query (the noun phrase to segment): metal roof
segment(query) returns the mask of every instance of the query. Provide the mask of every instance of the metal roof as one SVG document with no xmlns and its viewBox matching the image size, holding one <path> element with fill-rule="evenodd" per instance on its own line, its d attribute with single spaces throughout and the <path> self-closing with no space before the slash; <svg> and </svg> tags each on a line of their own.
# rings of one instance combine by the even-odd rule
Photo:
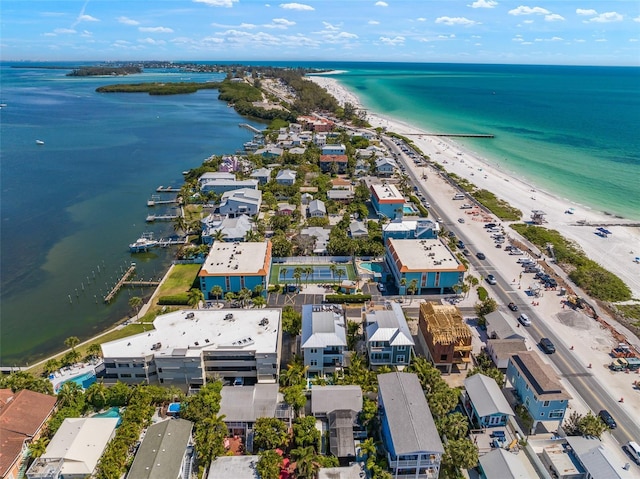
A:
<svg viewBox="0 0 640 479">
<path fill-rule="evenodd" d="M 337 409 L 350 410 L 357 412 L 361 411 L 363 402 L 362 391 L 359 385 L 342 385 L 320 386 L 314 385 L 311 390 L 311 407 L 313 416 L 328 414 Z"/>
<path fill-rule="evenodd" d="M 497 414 L 501 414 L 513 416 L 514 412 L 510 406 L 495 380 L 482 374 L 476 374 L 465 379 L 464 384 L 467 393 L 472 402 L 477 413 L 481 417 Z"/>
</svg>

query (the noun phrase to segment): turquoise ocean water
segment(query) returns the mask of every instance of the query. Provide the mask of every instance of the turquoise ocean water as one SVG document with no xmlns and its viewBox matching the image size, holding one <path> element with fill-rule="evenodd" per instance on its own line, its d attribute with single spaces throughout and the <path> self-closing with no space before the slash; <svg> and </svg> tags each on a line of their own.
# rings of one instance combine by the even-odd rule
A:
<svg viewBox="0 0 640 479">
<path fill-rule="evenodd" d="M 105 306 L 100 299 L 132 260 L 137 263 L 140 278 L 160 277 L 170 262 L 171 250 L 157 249 L 146 255 L 130 255 L 127 246 L 143 232 L 153 230 L 157 237 L 172 233 L 171 225 L 145 225 L 146 201 L 159 185 L 181 185 L 182 171 L 199 165 L 209 155 L 235 152 L 252 134 L 237 126 L 241 121 L 261 126 L 240 116 L 217 99 L 217 91 L 166 97 L 151 97 L 145 94 L 96 94 L 96 86 L 118 82 L 210 80 L 220 77 L 214 74 L 197 75 L 152 70 L 138 76 L 119 78 L 66 78 L 66 70 L 15 68 L 0 63 L 0 104 L 0 170 L 0 362 L 4 365 L 25 364 L 62 348 L 64 339 L 72 334 L 86 339 L 130 312 L 128 298 L 148 292 L 124 290 L 112 304 Z M 367 108 L 434 131 L 494 133 L 495 140 L 464 141 L 465 146 L 555 194 L 626 217 L 640 219 L 640 91 L 640 68 L 553 67 L 338 63 L 268 63 L 277 66 L 310 66 L 348 71 L 335 77 L 360 97 Z M 35 139 L 46 141 L 39 147 Z"/>
</svg>

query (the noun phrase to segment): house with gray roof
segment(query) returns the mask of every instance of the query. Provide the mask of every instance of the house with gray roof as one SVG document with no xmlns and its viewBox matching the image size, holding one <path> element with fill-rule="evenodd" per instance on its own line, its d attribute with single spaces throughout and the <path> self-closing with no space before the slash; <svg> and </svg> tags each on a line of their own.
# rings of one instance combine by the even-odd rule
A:
<svg viewBox="0 0 640 479">
<path fill-rule="evenodd" d="M 520 454 L 517 455 L 502 448 L 498 448 L 478 458 L 481 471 L 481 479 L 530 479 L 537 476 L 530 475 L 533 471 L 526 467 L 524 455 Z"/>
<path fill-rule="evenodd" d="M 308 369 L 309 376 L 322 376 L 333 373 L 344 365 L 344 354 L 347 348 L 346 333 L 346 321 L 343 309 L 337 305 L 311 305 L 307 304 L 302 307 L 302 327 L 301 348 L 304 359 L 304 364 Z"/>
<path fill-rule="evenodd" d="M 324 202 L 318 199 L 314 199 L 309 203 L 308 212 L 309 217 L 326 217 L 326 208 Z"/>
<path fill-rule="evenodd" d="M 476 374 L 465 379 L 464 384 L 465 390 L 462 394 L 462 403 L 465 410 L 469 416 L 478 428 L 485 427 L 493 427 L 504 426 L 508 423 L 508 418 L 514 416 L 514 412 L 510 406 L 495 380 L 482 374 Z"/>
<path fill-rule="evenodd" d="M 378 375 L 378 403 L 383 443 L 386 451 L 389 467 L 394 477 L 410 477 L 414 479 L 438 479 L 441 460 L 444 450 L 420 382 L 416 374 L 411 373 L 393 372 Z"/>
<path fill-rule="evenodd" d="M 262 479 L 257 471 L 257 464 L 260 459 L 259 455 L 244 455 L 240 456 L 221 456 L 211 463 L 208 474 L 207 479 Z"/>
<path fill-rule="evenodd" d="M 508 366 L 509 360 L 512 355 L 528 351 L 525 339 L 513 338 L 515 339 L 487 339 L 485 351 L 499 370 L 505 372 Z"/>
<path fill-rule="evenodd" d="M 283 185 L 293 185 L 296 180 L 296 171 L 288 169 L 285 169 L 278 172 L 276 176 L 276 183 Z"/>
<path fill-rule="evenodd" d="M 233 217 L 245 214 L 249 216 L 253 216 L 257 214 L 260 208 L 262 199 L 262 191 L 254 189 L 243 188 L 224 193 L 222 197 L 219 209 L 220 214 L 227 215 Z"/>
<path fill-rule="evenodd" d="M 271 179 L 272 170 L 268 168 L 261 168 L 254 170 L 250 175 L 252 179 L 258 180 L 259 184 L 264 184 L 268 183 Z"/>
<path fill-rule="evenodd" d="M 517 332 L 516 329 L 519 325 L 516 319 L 500 310 L 496 310 L 486 316 L 486 326 L 487 336 L 491 339 L 525 339 L 524 335 Z"/>
<path fill-rule="evenodd" d="M 336 410 L 350 410 L 357 413 L 361 411 L 363 403 L 363 397 L 361 387 L 357 385 L 339 385 L 317 386 L 315 384 L 311 390 L 311 411 L 313 416 L 319 418 L 327 417 L 328 414 Z"/>
<path fill-rule="evenodd" d="M 364 463 L 356 463 L 349 466 L 339 467 L 323 468 L 319 469 L 317 476 L 318 479 L 361 479 L 366 476 Z"/>
<path fill-rule="evenodd" d="M 408 366 L 414 353 L 414 342 L 401 307 L 398 303 L 391 302 L 383 310 L 378 309 L 365 313 L 364 324 L 366 345 L 370 366 L 375 369 L 381 366 L 392 366 L 401 367 Z"/>
<path fill-rule="evenodd" d="M 346 203 L 351 201 L 354 197 L 354 192 L 350 190 L 346 189 L 333 188 L 327 192 L 327 197 L 334 201 Z"/>
<path fill-rule="evenodd" d="M 338 458 L 340 466 L 346 466 L 355 461 L 356 457 L 356 453 L 354 437 L 354 426 L 356 425 L 357 413 L 351 410 L 343 409 L 331 411 L 328 416 L 329 442 L 329 449 L 332 455 Z"/>
<path fill-rule="evenodd" d="M 259 149 L 255 151 L 255 154 L 267 159 L 272 158 L 276 158 L 282 156 L 284 149 L 271 145 L 264 147 Z"/>
<path fill-rule="evenodd" d="M 193 423 L 183 419 L 172 419 L 159 422 L 150 426 L 136 454 L 126 479 L 187 479 L 191 478 L 192 462 L 194 455 L 194 450 L 192 446 L 192 431 Z"/>
<path fill-rule="evenodd" d="M 228 172 L 207 172 L 200 176 L 198 181 L 202 192 L 206 193 L 211 192 L 218 194 L 222 194 L 229 191 L 241 189 L 257 189 L 258 185 L 258 180 L 254 179 L 240 180 L 236 179 L 235 174 Z"/>
<path fill-rule="evenodd" d="M 377 158 L 375 162 L 376 166 L 376 171 L 379 176 L 384 177 L 388 177 L 394 174 L 397 167 L 397 165 L 393 159 L 385 157 L 381 158 Z"/>
<path fill-rule="evenodd" d="M 368 233 L 367 225 L 363 221 L 353 220 L 349 225 L 349 236 L 352 238 L 367 237 Z"/>
<path fill-rule="evenodd" d="M 291 154 L 299 155 L 303 155 L 305 152 L 306 150 L 307 149 L 301 146 L 296 146 L 294 147 L 289 149 L 288 152 Z M 300 141 L 306 141 L 301 137 L 300 137 Z"/>
<path fill-rule="evenodd" d="M 638 476 L 636 470 L 624 470 L 625 464 L 621 461 L 598 439 L 579 436 L 566 436 L 568 454 L 579 464 L 584 472 L 584 477 L 591 479 L 630 479 Z"/>
<path fill-rule="evenodd" d="M 201 220 L 202 228 L 202 242 L 205 244 L 212 244 L 219 230 L 223 237 L 222 241 L 231 242 L 244 241 L 246 236 L 247 232 L 252 230 L 253 225 L 250 219 L 247 215 L 241 215 L 234 218 L 230 218 L 226 216 L 214 215 L 209 215 Z"/>
<path fill-rule="evenodd" d="M 314 239 L 313 253 L 319 255 L 323 255 L 327 253 L 327 245 L 329 241 L 329 237 L 331 230 L 327 228 L 317 227 L 309 227 L 301 230 L 299 235 L 309 237 Z"/>
</svg>

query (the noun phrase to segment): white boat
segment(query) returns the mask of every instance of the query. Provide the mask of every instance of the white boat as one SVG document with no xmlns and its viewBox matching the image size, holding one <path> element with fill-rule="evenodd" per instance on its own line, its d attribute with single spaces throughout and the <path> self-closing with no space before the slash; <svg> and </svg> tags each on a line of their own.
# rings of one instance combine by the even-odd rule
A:
<svg viewBox="0 0 640 479">
<path fill-rule="evenodd" d="M 134 243 L 129 244 L 129 248 L 131 253 L 145 252 L 154 247 L 158 246 L 158 241 L 153 239 L 153 233 L 143 233 L 141 237 L 137 239 Z"/>
<path fill-rule="evenodd" d="M 42 140 L 37 139 L 36 142 L 37 145 L 43 145 L 46 143 Z"/>
</svg>

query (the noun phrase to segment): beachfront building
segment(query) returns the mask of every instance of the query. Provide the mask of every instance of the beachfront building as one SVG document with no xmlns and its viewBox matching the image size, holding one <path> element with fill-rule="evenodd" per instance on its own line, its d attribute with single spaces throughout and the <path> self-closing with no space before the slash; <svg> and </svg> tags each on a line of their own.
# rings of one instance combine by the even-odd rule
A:
<svg viewBox="0 0 640 479">
<path fill-rule="evenodd" d="M 395 185 L 389 184 L 371 184 L 370 187 L 372 204 L 378 216 L 393 219 L 402 214 L 403 208 L 405 201 L 404 197 L 400 192 Z"/>
<path fill-rule="evenodd" d="M 29 458 L 28 448 L 31 443 L 39 439 L 48 421 L 55 411 L 56 397 L 24 389 L 14 393 L 11 389 L 0 389 L 0 477 L 10 479 L 19 477 L 27 466 Z"/>
<path fill-rule="evenodd" d="M 332 374 L 344 366 L 344 354 L 347 349 L 345 313 L 341 307 L 336 305 L 311 305 L 307 304 L 302 306 L 302 323 L 301 348 L 304 360 L 304 364 L 310 376 L 323 376 L 327 374 Z"/>
<path fill-rule="evenodd" d="M 109 385 L 119 381 L 129 384 L 158 384 L 177 387 L 185 391 L 197 390 L 209 381 L 221 378 L 230 383 L 240 384 L 277 383 L 278 379 L 282 339 L 281 322 L 281 309 L 259 309 L 241 310 L 207 309 L 193 311 L 181 310 L 159 316 L 153 322 L 154 330 L 101 344 L 105 368 L 104 382 Z"/>
<path fill-rule="evenodd" d="M 309 203 L 308 212 L 309 217 L 316 218 L 320 218 L 325 217 L 327 213 L 326 211 L 326 207 L 323 201 L 318 199 L 314 199 Z"/>
<path fill-rule="evenodd" d="M 149 426 L 143 440 L 138 449 L 126 479 L 154 479 L 158 478 L 187 479 L 191 477 L 192 467 L 195 454 L 192 438 L 193 422 L 182 419 L 172 419 L 158 422 Z"/>
<path fill-rule="evenodd" d="M 323 155 L 346 155 L 346 146 L 343 144 L 326 144 L 322 146 L 321 153 Z"/>
<path fill-rule="evenodd" d="M 323 173 L 336 173 L 341 174 L 345 173 L 348 163 L 348 159 L 347 155 L 341 154 L 324 154 L 320 156 L 319 165 Z"/>
<path fill-rule="evenodd" d="M 219 208 L 219 214 L 226 215 L 233 217 L 243 215 L 253 216 L 258 214 L 261 205 L 262 197 L 262 191 L 255 189 L 244 188 L 225 192 L 222 196 Z"/>
<path fill-rule="evenodd" d="M 453 286 L 463 283 L 465 267 L 440 239 L 415 239 L 397 240 L 391 238 L 387 240 L 385 258 L 400 294 L 405 295 L 410 289 L 415 294 L 431 294 L 438 293 L 443 294 L 448 291 L 453 291 Z"/>
<path fill-rule="evenodd" d="M 268 159 L 276 158 L 281 157 L 284 151 L 282 148 L 273 145 L 269 145 L 262 148 L 257 149 L 254 154 L 262 157 Z"/>
<path fill-rule="evenodd" d="M 383 366 L 402 368 L 409 365 L 414 352 L 414 342 L 400 304 L 393 302 L 382 308 L 363 313 L 366 346 L 370 365 L 373 369 Z"/>
<path fill-rule="evenodd" d="M 528 411 L 533 421 L 531 433 L 535 433 L 537 425 L 544 421 L 552 421 L 560 425 L 563 421 L 568 402 L 572 397 L 561 384 L 557 375 L 550 366 L 543 362 L 535 351 L 529 351 L 516 354 L 511 357 L 507 368 L 507 379 L 514 389 L 514 393 Z"/>
<path fill-rule="evenodd" d="M 472 419 L 475 428 L 506 426 L 509 418 L 514 416 L 514 412 L 510 406 L 495 380 L 482 374 L 476 374 L 464 380 L 464 389 L 462 400 L 462 404 L 468 416 Z"/>
<path fill-rule="evenodd" d="M 396 218 L 383 226 L 383 240 L 385 241 L 390 238 L 397 239 L 434 239 L 438 238 L 440 231 L 440 227 L 437 222 L 429 219 L 423 218 L 411 220 L 405 220 L 402 215 L 397 215 Z"/>
<path fill-rule="evenodd" d="M 382 441 L 387 454 L 387 460 L 393 476 L 398 478 L 425 479 L 437 479 L 444 449 L 419 380 L 416 374 L 393 372 L 378 375 L 378 407 L 381 426 Z"/>
<path fill-rule="evenodd" d="M 212 192 L 216 194 L 222 194 L 226 192 L 245 188 L 248 189 L 257 189 L 258 185 L 258 180 L 254 179 L 241 180 L 237 180 L 234 173 L 229 172 L 207 172 L 200 176 L 198 181 L 202 192 L 207 193 Z"/>
<path fill-rule="evenodd" d="M 48 445 L 45 452 L 31 465 L 26 474 L 28 479 L 83 479 L 93 474 L 104 451 L 108 444 L 115 435 L 115 431 L 119 418 L 66 418 Z"/>
<path fill-rule="evenodd" d="M 266 294 L 272 261 L 271 248 L 271 242 L 267 240 L 262 242 L 228 243 L 214 242 L 199 273 L 200 288 L 206 299 L 217 299 L 212 292 L 214 286 L 220 286 L 223 295 L 229 292 L 236 293 L 244 288 L 252 290 L 258 286 L 263 288 L 262 294 Z"/>
<path fill-rule="evenodd" d="M 395 172 L 397 168 L 397 164 L 393 159 L 385 157 L 375 159 L 376 172 L 379 177 L 388 177 L 392 176 Z"/>
<path fill-rule="evenodd" d="M 221 238 L 221 241 L 228 242 L 233 242 L 244 241 L 247 233 L 253 229 L 253 225 L 250 218 L 246 215 L 242 215 L 232 218 L 225 216 L 211 214 L 201 220 L 202 228 L 202 242 L 205 244 L 212 244 L 216 238 Z"/>
<path fill-rule="evenodd" d="M 282 185 L 286 185 L 290 186 L 294 184 L 296 180 L 296 171 L 288 169 L 280 170 L 277 175 L 275 180 L 278 184 Z"/>
<path fill-rule="evenodd" d="M 418 338 L 428 358 L 437 368 L 450 374 L 454 365 L 461 369 L 467 369 L 471 360 L 472 342 L 472 332 L 465 322 L 459 309 L 452 305 L 443 305 L 430 302 L 420 304 Z"/>
<path fill-rule="evenodd" d="M 297 118 L 296 122 L 301 125 L 304 130 L 309 130 L 315 132 L 328 132 L 332 130 L 334 125 L 332 121 L 326 119 L 320 118 L 313 116 L 301 116 Z"/>
</svg>

